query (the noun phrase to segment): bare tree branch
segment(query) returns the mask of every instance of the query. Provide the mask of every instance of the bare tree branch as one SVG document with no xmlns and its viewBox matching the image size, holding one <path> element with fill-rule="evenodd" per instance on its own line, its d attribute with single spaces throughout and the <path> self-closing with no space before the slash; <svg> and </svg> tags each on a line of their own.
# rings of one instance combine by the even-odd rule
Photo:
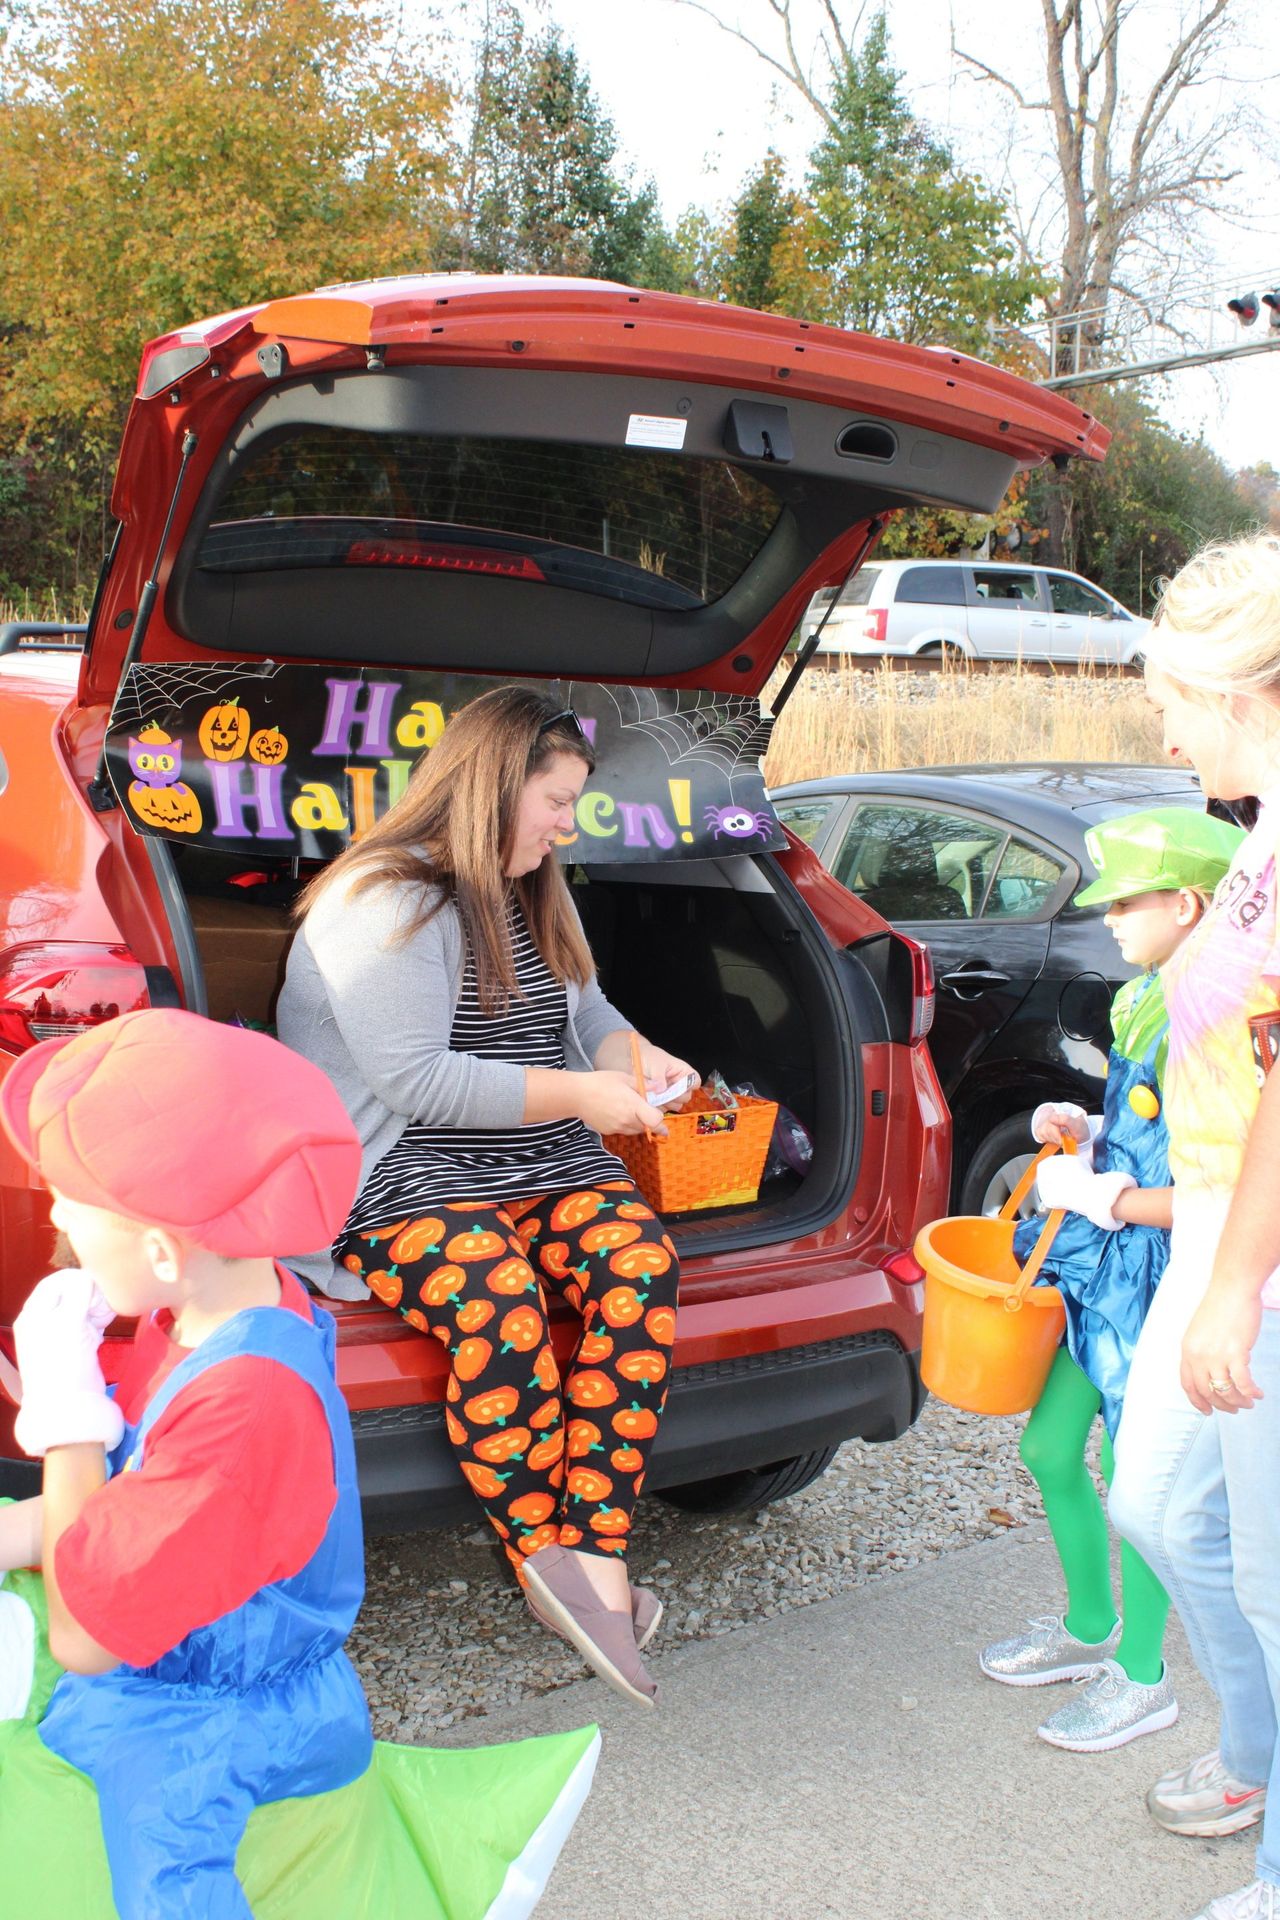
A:
<svg viewBox="0 0 1280 1920">
<path fill-rule="evenodd" d="M 974 67 L 980 76 L 991 81 L 1006 90 L 1024 111 L 1049 112 L 1052 104 L 1048 101 L 1030 101 L 1025 98 L 1017 86 L 1005 76 L 958 47 L 953 36 L 951 47 L 952 56 Z"/>
<path fill-rule="evenodd" d="M 790 16 L 790 0 L 768 0 L 769 7 L 782 24 L 788 60 L 785 64 L 749 35 L 721 18 L 715 7 L 700 0 L 673 0 L 673 4 L 685 7 L 709 19 L 727 35 L 746 46 L 798 91 L 828 129 L 835 129 L 835 119 L 830 109 L 816 89 L 811 76 L 804 71 L 795 48 Z"/>
</svg>

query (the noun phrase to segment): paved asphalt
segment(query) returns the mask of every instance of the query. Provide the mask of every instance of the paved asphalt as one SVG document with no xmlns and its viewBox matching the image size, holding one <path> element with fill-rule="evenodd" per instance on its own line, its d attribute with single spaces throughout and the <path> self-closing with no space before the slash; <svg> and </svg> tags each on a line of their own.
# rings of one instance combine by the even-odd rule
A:
<svg viewBox="0 0 1280 1920">
<path fill-rule="evenodd" d="M 1175 1839 L 1152 1824 L 1142 1798 L 1155 1775 L 1216 1744 L 1216 1721 L 1175 1622 L 1168 1649 L 1183 1712 L 1176 1726 L 1105 1755 L 1063 1754 L 1034 1737 L 1036 1723 L 1066 1697 L 1067 1688 L 1008 1689 L 984 1679 L 975 1664 L 977 1647 L 1054 1606 L 1059 1576 L 1044 1526 L 980 1544 L 830 1601 L 705 1642 L 687 1644 L 652 1663 L 664 1693 L 656 1714 L 630 1707 L 593 1680 L 454 1729 L 451 1744 L 518 1737 L 598 1721 L 605 1735 L 597 1781 L 538 1911 L 538 1920 L 821 1920 L 1189 1920 L 1209 1897 L 1251 1881 L 1255 1832 L 1216 1842 Z"/>
</svg>

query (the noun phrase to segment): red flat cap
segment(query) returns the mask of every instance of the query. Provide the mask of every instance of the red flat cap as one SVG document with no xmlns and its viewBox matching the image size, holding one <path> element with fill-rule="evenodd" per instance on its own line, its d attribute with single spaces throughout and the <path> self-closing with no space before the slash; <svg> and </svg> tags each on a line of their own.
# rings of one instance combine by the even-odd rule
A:
<svg viewBox="0 0 1280 1920">
<path fill-rule="evenodd" d="M 0 1118 L 18 1150 L 47 1183 L 69 1198 L 176 1232 L 213 1252 L 234 1258 L 306 1252 L 329 1244 L 343 1225 L 357 1190 L 361 1156 L 359 1139 L 333 1084 L 314 1064 L 264 1034 L 221 1024 L 182 1010 L 152 1009 L 124 1014 L 70 1040 L 42 1042 L 17 1060 L 0 1086 Z"/>
</svg>

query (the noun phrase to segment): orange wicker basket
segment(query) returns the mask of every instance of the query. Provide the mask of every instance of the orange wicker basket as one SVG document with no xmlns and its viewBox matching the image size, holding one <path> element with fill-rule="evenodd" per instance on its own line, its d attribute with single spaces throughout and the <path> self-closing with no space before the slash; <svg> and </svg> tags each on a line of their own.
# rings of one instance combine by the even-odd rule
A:
<svg viewBox="0 0 1280 1920">
<path fill-rule="evenodd" d="M 665 1214 L 748 1203 L 756 1199 L 777 1114 L 777 1102 L 738 1094 L 736 1110 L 725 1111 L 700 1087 L 681 1111 L 666 1113 L 667 1138 L 632 1135 L 606 1135 L 603 1143 L 623 1161 L 644 1198 L 659 1212 Z"/>
</svg>

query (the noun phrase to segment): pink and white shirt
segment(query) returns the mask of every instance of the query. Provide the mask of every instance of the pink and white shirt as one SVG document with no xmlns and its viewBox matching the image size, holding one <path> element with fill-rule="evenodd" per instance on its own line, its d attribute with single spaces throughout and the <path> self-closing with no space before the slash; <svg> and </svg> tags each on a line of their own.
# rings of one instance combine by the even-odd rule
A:
<svg viewBox="0 0 1280 1920">
<path fill-rule="evenodd" d="M 1256 1054 L 1251 1019 L 1280 1011 L 1280 932 L 1278 928 L 1277 841 L 1280 837 L 1280 788 L 1265 796 L 1258 823 L 1242 844 L 1203 919 L 1161 970 L 1171 1028 L 1164 1090 L 1176 1211 L 1179 1196 L 1203 1196 L 1228 1201 L 1238 1181 L 1247 1140 L 1257 1108 L 1263 1076 Z M 1268 1280 L 1262 1302 L 1280 1308 L 1280 1271 Z"/>
</svg>

